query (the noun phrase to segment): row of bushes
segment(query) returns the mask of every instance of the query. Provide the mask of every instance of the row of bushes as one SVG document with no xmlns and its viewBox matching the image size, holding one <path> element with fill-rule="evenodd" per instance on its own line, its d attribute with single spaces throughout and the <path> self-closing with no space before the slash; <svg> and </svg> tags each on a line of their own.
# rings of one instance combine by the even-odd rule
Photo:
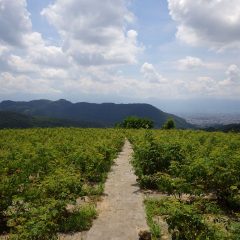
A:
<svg viewBox="0 0 240 240">
<path fill-rule="evenodd" d="M 114 159 L 121 148 L 124 140 L 124 134 L 118 130 L 84 129 L 76 129 L 72 128 L 68 129 L 58 128 L 60 129 L 0 130 L 0 233 L 9 232 L 12 239 L 29 239 L 33 240 L 44 239 L 55 239 L 58 231 L 81 230 L 88 228 L 91 220 L 97 215 L 91 204 L 77 207 L 73 212 L 68 212 L 66 208 L 67 204 L 75 204 L 75 200 L 80 197 L 101 194 L 103 190 L 103 184 Z"/>
<path fill-rule="evenodd" d="M 212 195 L 216 200 L 215 205 L 225 210 L 225 215 L 231 213 L 237 220 L 240 209 L 240 137 L 238 134 L 210 133 L 199 131 L 176 131 L 149 131 L 144 133 L 144 131 L 133 133 L 130 139 L 134 146 L 134 151 L 133 164 L 141 187 L 147 189 L 154 189 L 179 199 L 179 201 L 183 201 L 182 195 L 204 198 Z M 175 221 L 172 223 L 180 232 L 185 231 L 185 227 L 179 230 L 177 224 L 186 224 L 179 219 L 179 222 Z M 192 233 L 194 237 L 195 231 L 192 227 Z M 178 238 L 181 239 L 192 239 L 190 238 Z"/>
</svg>

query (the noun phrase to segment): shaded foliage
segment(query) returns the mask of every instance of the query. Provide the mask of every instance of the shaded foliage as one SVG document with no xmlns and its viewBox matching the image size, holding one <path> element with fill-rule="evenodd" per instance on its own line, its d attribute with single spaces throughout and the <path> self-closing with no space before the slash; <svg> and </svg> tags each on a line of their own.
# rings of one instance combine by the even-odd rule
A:
<svg viewBox="0 0 240 240">
<path fill-rule="evenodd" d="M 154 126 L 154 122 L 151 120 L 147 118 L 141 118 L 133 116 L 130 116 L 126 118 L 120 123 L 115 125 L 117 126 L 115 127 L 130 129 L 152 129 Z"/>
<path fill-rule="evenodd" d="M 173 119 L 171 118 L 169 118 L 164 124 L 162 128 L 163 129 L 167 130 L 170 129 L 175 129 L 176 127 L 176 125 Z"/>
<path fill-rule="evenodd" d="M 17 128 L 21 129 L 28 128 L 37 128 L 62 127 L 77 127 L 88 128 L 93 127 L 97 128 L 102 127 L 102 125 L 98 123 L 90 122 L 78 121 L 74 121 L 65 119 L 61 119 L 45 117 L 41 117 L 31 116 L 19 113 L 13 112 L 4 111 L 0 111 L 0 129 L 4 129 Z"/>
</svg>

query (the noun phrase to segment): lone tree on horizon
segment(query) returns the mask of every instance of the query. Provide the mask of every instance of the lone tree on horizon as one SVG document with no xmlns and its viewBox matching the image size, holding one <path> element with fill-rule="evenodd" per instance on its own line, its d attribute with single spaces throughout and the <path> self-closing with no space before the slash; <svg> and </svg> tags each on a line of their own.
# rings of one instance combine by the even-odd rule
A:
<svg viewBox="0 0 240 240">
<path fill-rule="evenodd" d="M 162 128 L 163 129 L 167 130 L 170 129 L 175 129 L 176 127 L 176 125 L 173 119 L 174 118 L 169 118 L 164 124 Z"/>
<path fill-rule="evenodd" d="M 116 124 L 116 127 L 130 129 L 152 129 L 154 126 L 154 122 L 150 119 L 146 118 L 142 118 L 134 116 L 130 116 L 126 118 L 120 123 Z"/>
</svg>

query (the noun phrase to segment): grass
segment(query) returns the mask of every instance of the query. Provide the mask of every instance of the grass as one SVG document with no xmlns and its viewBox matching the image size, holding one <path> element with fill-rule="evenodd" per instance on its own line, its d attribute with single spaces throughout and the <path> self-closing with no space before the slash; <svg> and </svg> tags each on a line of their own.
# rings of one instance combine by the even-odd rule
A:
<svg viewBox="0 0 240 240">
<path fill-rule="evenodd" d="M 156 240 L 160 239 L 161 235 L 161 229 L 159 225 L 154 221 L 155 211 L 156 210 L 154 206 L 154 205 L 151 204 L 151 201 L 147 200 L 145 200 L 144 203 L 145 203 L 145 207 L 147 218 L 147 223 L 150 228 L 150 229 L 152 236 L 152 240 Z"/>
<path fill-rule="evenodd" d="M 154 240 L 161 239 L 161 232 L 162 234 L 161 224 L 157 223 L 156 219 L 160 217 L 164 218 L 168 225 L 168 229 L 174 240 L 201 240 L 205 239 L 218 240 L 225 240 L 229 239 L 234 240 L 240 240 L 240 225 L 235 216 L 235 217 L 226 216 L 222 209 L 220 209 L 216 206 L 214 201 L 199 198 L 192 202 L 182 201 L 180 199 L 176 199 L 172 197 L 165 197 L 161 199 L 148 199 L 144 201 L 147 215 L 147 221 L 151 231 Z"/>
<path fill-rule="evenodd" d="M 76 209 L 72 212 L 68 213 L 66 217 L 63 220 L 60 225 L 60 231 L 65 233 L 70 232 L 75 232 L 89 230 L 92 224 L 92 222 L 97 216 L 97 212 L 94 205 L 90 204 L 87 204 Z"/>
</svg>

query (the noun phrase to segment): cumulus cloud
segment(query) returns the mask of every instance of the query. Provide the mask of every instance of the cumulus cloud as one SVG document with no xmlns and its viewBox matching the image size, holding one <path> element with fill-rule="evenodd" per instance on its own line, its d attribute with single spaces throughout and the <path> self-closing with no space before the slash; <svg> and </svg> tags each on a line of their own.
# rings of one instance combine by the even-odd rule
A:
<svg viewBox="0 0 240 240">
<path fill-rule="evenodd" d="M 192 69 L 196 69 L 200 67 L 203 67 L 204 65 L 203 61 L 199 58 L 188 56 L 182 59 L 178 60 L 178 65 L 179 69 L 184 70 Z"/>
<path fill-rule="evenodd" d="M 0 58 L 6 51 L 7 53 L 8 49 L 6 46 L 2 45 L 2 47 L 0 44 Z"/>
<path fill-rule="evenodd" d="M 25 34 L 30 32 L 32 26 L 29 13 L 26 9 L 27 4 L 25 0 L 16 0 L 18 1 L 10 0 L 0 0 L 0 23 L 1 21 L 0 28 L 0 42 L 2 42 L 8 45 L 16 46 L 20 46 L 24 44 L 24 43 L 23 39 Z"/>
<path fill-rule="evenodd" d="M 41 12 L 58 31 L 63 41 L 63 48 L 65 52 L 75 60 L 78 64 L 83 65 L 126 64 L 137 62 L 137 56 L 141 49 L 137 42 L 137 33 L 135 30 L 127 29 L 127 24 L 133 21 L 134 15 L 127 9 L 125 0 L 113 1 L 115 0 L 108 0 L 103 2 L 96 0 L 91 0 L 87 1 L 83 0 L 56 0 L 55 3 L 50 5 Z M 66 18 L 62 17 L 64 16 L 69 16 Z"/>
<path fill-rule="evenodd" d="M 185 95 L 197 97 L 196 96 L 202 97 L 205 96 L 209 96 L 214 97 L 219 96 L 223 97 L 232 98 L 239 96 L 240 88 L 240 69 L 237 65 L 233 64 L 228 67 L 225 73 L 227 78 L 223 79 L 223 80 L 208 76 L 202 76 L 190 79 L 183 81 L 181 81 L 182 91 Z"/>
<path fill-rule="evenodd" d="M 178 67 L 174 73 L 160 72 L 153 64 L 146 62 L 141 66 L 142 82 L 135 73 L 130 76 L 129 72 L 134 71 L 134 66 L 128 66 L 137 62 L 139 53 L 143 50 L 143 46 L 139 44 L 137 31 L 132 29 L 135 18 L 133 14 L 127 7 L 126 0 L 107 0 L 103 2 L 96 0 L 55 0 L 42 11 L 42 15 L 55 27 L 59 34 L 58 45 L 50 44 L 40 33 L 33 30 L 30 15 L 27 9 L 26 0 L 0 0 L 0 86 L 1 96 L 13 96 L 20 94 L 34 98 L 38 96 L 43 97 L 69 97 L 75 94 L 76 99 L 85 94 L 88 98 L 98 94 L 102 96 L 117 96 L 121 99 L 129 96 L 141 99 L 152 97 L 159 98 L 163 97 L 168 98 L 192 96 L 219 96 L 235 94 L 234 97 L 239 95 L 239 87 L 240 71 L 238 65 L 231 65 L 226 72 L 225 80 L 219 81 L 214 80 L 214 76 L 194 77 L 191 72 L 184 74 L 177 70 L 210 69 L 220 69 L 219 65 L 192 56 L 188 56 L 178 61 Z M 197 29 L 198 24 L 189 25 L 194 16 L 188 12 L 186 6 L 189 6 L 189 12 L 197 3 L 200 8 L 203 4 L 217 5 L 217 1 L 191 1 L 183 0 L 179 1 L 169 0 L 169 2 L 175 2 L 175 6 L 171 5 L 172 15 L 179 24 L 178 29 L 179 38 L 187 37 L 186 41 L 190 43 L 213 43 L 213 31 L 208 38 L 203 38 L 205 32 Z M 234 43 L 229 40 L 231 34 L 216 41 L 220 47 Z M 190 19 L 183 21 L 185 16 Z M 230 0 L 232 5 L 234 0 Z M 181 7 L 178 2 L 182 2 Z M 128 65 L 123 67 L 122 64 Z"/>
<path fill-rule="evenodd" d="M 42 41 L 33 45 L 29 45 L 28 52 L 28 56 L 31 62 L 35 63 L 36 64 L 48 67 L 62 68 L 66 68 L 69 66 L 70 60 L 63 51 L 61 47 L 49 45 L 44 41 L 42 39 Z M 31 34 L 35 36 L 35 33 Z"/>
<path fill-rule="evenodd" d="M 167 81 L 168 80 L 164 78 L 155 68 L 152 64 L 146 62 L 146 63 L 143 64 L 140 71 L 143 75 L 144 79 L 145 79 L 152 83 L 166 83 Z"/>
<path fill-rule="evenodd" d="M 0 90 L 2 94 L 7 93 L 28 93 L 35 94 L 48 93 L 57 94 L 59 91 L 55 79 L 68 79 L 67 69 L 69 68 L 69 59 L 63 52 L 61 47 L 49 45 L 42 37 L 41 33 L 33 31 L 30 16 L 30 14 L 27 9 L 27 4 L 25 0 L 20 0 L 16 1 L 10 0 L 0 0 L 0 70 Z"/>
<path fill-rule="evenodd" d="M 0 80 L 1 92 L 3 95 L 19 93 L 19 92 L 25 94 L 23 93 L 40 94 L 58 94 L 62 92 L 54 87 L 52 87 L 50 82 L 45 79 L 33 79 L 27 75 L 21 74 L 13 74 L 8 72 L 4 72 L 0 74 Z"/>
<path fill-rule="evenodd" d="M 112 0 L 102 4 L 98 1 L 77 1 L 72 0 L 68 1 L 58 0 L 53 4 L 44 9 L 42 13 L 56 28 L 59 32 L 63 44 L 58 46 L 50 45 L 43 37 L 41 33 L 33 31 L 30 17 L 25 0 L 14 1 L 0 0 L 0 18 L 1 22 L 0 29 L 0 87 L 2 95 L 19 93 L 26 94 L 59 94 L 70 89 L 75 92 L 83 92 L 96 91 L 103 88 L 109 92 L 110 84 L 116 90 L 116 86 L 123 86 L 124 82 L 117 84 L 116 81 L 127 81 L 125 77 L 120 78 L 116 76 L 117 69 L 111 67 L 114 65 L 133 63 L 137 62 L 137 54 L 142 50 L 137 41 L 137 32 L 128 28 L 128 24 L 134 23 L 134 15 L 127 9 L 125 0 L 116 2 Z M 4 33 L 7 28 L 8 32 Z M 9 32 L 13 30 L 14 33 Z"/>
<path fill-rule="evenodd" d="M 7 61 L 8 65 L 13 72 L 26 73 L 28 73 L 36 71 L 38 68 L 38 66 L 33 64 L 30 62 L 26 60 L 19 56 L 13 54 L 9 56 Z"/>
<path fill-rule="evenodd" d="M 195 87 L 195 92 L 197 92 L 202 95 L 214 95 L 218 90 L 218 85 L 216 80 L 208 76 L 200 76 L 202 77 L 198 77 L 195 83 L 195 84 L 192 85 L 192 87 Z"/>
<path fill-rule="evenodd" d="M 237 65 L 233 64 L 234 65 L 230 65 L 227 70 L 226 73 L 227 78 L 220 83 L 223 86 L 236 86 L 236 85 L 240 86 L 240 69 Z"/>
<path fill-rule="evenodd" d="M 203 68 L 212 69 L 221 69 L 223 68 L 222 63 L 216 62 L 211 62 L 203 61 L 202 59 L 195 57 L 189 56 L 185 56 L 187 57 L 178 60 L 177 62 L 177 66 L 179 70 L 195 70 Z"/>
<path fill-rule="evenodd" d="M 207 1 L 199 0 L 168 0 L 169 6 L 169 11 L 172 18 L 177 22 L 178 26 L 177 35 L 176 33 L 177 38 L 189 44 L 194 45 L 206 45 L 211 48 L 222 49 L 232 47 L 240 46 L 240 30 L 239 26 L 240 18 L 240 7 L 239 0 L 211 0 Z"/>
<path fill-rule="evenodd" d="M 44 65 L 47 67 L 54 67 L 58 68 L 63 67 L 67 68 L 69 59 L 67 57 L 63 52 L 61 47 L 49 45 L 42 37 L 41 33 L 32 31 L 32 23 L 30 18 L 30 14 L 27 9 L 27 5 L 26 0 L 20 0 L 16 1 L 10 0 L 0 0 L 0 22 L 1 20 L 0 29 L 0 59 L 1 69 L 7 63 L 9 65 L 10 69 L 22 72 L 32 71 L 37 69 L 36 65 Z"/>
<path fill-rule="evenodd" d="M 8 54 L 0 55 L 0 68 L 2 71 L 7 70 L 13 73 L 25 74 L 32 75 L 30 76 L 37 79 L 45 72 L 60 72 L 64 71 L 68 69 L 70 65 L 68 57 L 65 55 L 60 47 L 52 46 L 48 46 L 42 38 L 41 34 L 36 32 L 32 32 L 24 36 L 25 39 L 28 44 L 25 48 L 20 51 L 16 49 L 9 50 Z M 49 74 L 45 74 L 44 77 L 45 77 Z M 17 55 L 14 53 L 20 53 Z M 60 77 L 60 73 L 58 76 Z"/>
</svg>

